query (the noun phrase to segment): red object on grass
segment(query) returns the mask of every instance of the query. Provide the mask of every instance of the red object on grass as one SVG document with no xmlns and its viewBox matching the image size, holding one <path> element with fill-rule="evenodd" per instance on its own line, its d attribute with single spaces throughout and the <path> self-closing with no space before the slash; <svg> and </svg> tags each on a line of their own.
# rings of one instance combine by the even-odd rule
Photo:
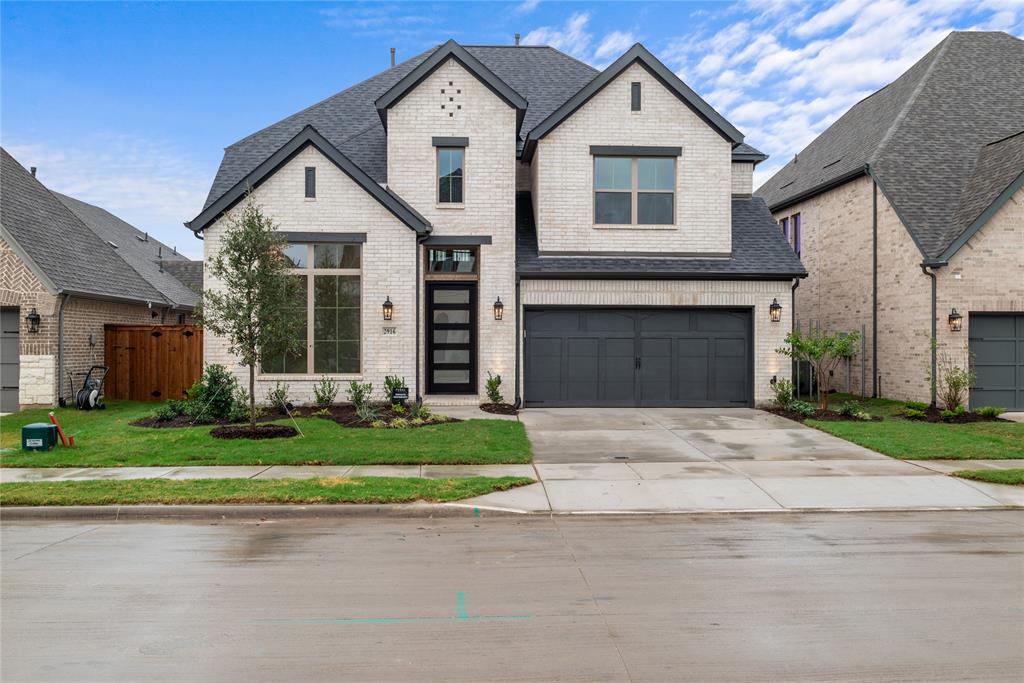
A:
<svg viewBox="0 0 1024 683">
<path fill-rule="evenodd" d="M 56 426 L 58 434 L 64 447 L 70 447 L 74 446 L 74 436 L 66 437 L 54 413 L 52 410 L 49 414 L 50 421 Z"/>
</svg>

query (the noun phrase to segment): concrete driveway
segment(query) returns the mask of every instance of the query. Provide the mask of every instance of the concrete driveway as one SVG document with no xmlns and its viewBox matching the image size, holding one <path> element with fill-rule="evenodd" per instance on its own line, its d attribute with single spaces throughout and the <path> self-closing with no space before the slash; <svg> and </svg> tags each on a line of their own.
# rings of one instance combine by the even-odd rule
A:
<svg viewBox="0 0 1024 683">
<path fill-rule="evenodd" d="M 521 412 L 520 419 L 525 425 L 534 450 L 535 462 L 560 464 L 613 462 L 620 463 L 659 463 L 749 460 L 769 461 L 820 460 L 889 460 L 885 456 L 835 437 L 763 411 L 745 408 L 707 409 L 667 408 L 655 409 L 564 409 L 528 409 Z"/>
</svg>

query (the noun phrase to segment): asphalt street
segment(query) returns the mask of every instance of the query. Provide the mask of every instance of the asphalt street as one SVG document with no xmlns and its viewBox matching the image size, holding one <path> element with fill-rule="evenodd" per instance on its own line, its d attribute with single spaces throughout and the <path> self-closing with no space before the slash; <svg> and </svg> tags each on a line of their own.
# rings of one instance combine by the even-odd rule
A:
<svg viewBox="0 0 1024 683">
<path fill-rule="evenodd" d="M 2 574 L 0 677 L 4 681 L 639 681 L 808 680 L 1019 681 L 1024 667 L 1024 512 L 944 512 L 411 519 L 362 518 L 265 522 L 8 522 L 0 527 Z"/>
</svg>

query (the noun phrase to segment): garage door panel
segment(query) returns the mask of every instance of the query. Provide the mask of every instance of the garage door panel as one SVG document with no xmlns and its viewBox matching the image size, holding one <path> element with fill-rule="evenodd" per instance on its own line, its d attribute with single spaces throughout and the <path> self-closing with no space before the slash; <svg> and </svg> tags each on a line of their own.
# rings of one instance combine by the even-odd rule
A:
<svg viewBox="0 0 1024 683">
<path fill-rule="evenodd" d="M 689 312 L 681 311 L 666 311 L 664 312 L 643 312 L 640 316 L 640 331 L 641 335 L 668 333 L 682 334 L 690 331 L 691 319 Z"/>
<path fill-rule="evenodd" d="M 564 310 L 551 310 L 540 312 L 528 312 L 527 317 L 527 325 L 534 334 L 539 334 L 552 331 L 559 333 L 567 331 L 576 331 L 580 329 L 580 312 Z"/>
<path fill-rule="evenodd" d="M 974 340 L 970 346 L 976 363 L 986 364 L 993 363 L 1014 363 L 1018 353 L 1018 347 L 1024 348 L 1024 344 L 1019 344 L 1011 340 Z"/>
<path fill-rule="evenodd" d="M 1016 331 L 1017 323 L 1014 316 L 974 315 L 969 318 L 970 322 L 970 337 L 1007 337 L 1012 338 L 1016 336 Z"/>
<path fill-rule="evenodd" d="M 1015 378 L 1017 371 L 1017 367 L 1011 364 L 1005 365 L 993 365 L 975 366 L 976 378 L 975 386 L 986 388 L 990 387 L 994 388 L 999 387 L 1013 387 L 1019 376 Z"/>
<path fill-rule="evenodd" d="M 701 332 L 745 332 L 747 328 L 748 316 L 739 314 L 722 311 L 710 311 L 706 312 L 701 312 L 696 318 L 696 331 Z"/>
<path fill-rule="evenodd" d="M 585 329 L 589 332 L 612 333 L 626 333 L 633 334 L 635 327 L 635 319 L 633 315 L 625 313 L 612 311 L 590 311 L 585 314 Z"/>
<path fill-rule="evenodd" d="M 669 338 L 642 338 L 640 342 L 641 349 L 640 386 L 640 397 L 642 401 L 655 402 L 663 402 L 672 400 L 673 377 L 672 372 L 672 354 L 673 340 Z"/>
<path fill-rule="evenodd" d="M 968 317 L 969 323 L 969 346 L 976 375 L 976 381 L 970 392 L 971 406 L 975 408 L 988 405 L 997 406 L 1009 410 L 1024 410 L 1024 315 L 1018 314 L 993 315 L 970 313 Z"/>
</svg>

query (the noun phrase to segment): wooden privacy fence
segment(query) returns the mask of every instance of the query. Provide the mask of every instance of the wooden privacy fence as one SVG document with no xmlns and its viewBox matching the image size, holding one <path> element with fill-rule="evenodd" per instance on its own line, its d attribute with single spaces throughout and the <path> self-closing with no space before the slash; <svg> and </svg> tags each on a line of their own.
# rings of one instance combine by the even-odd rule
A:
<svg viewBox="0 0 1024 683">
<path fill-rule="evenodd" d="M 105 325 L 105 360 L 110 370 L 106 380 L 104 395 L 112 399 L 148 400 L 181 399 L 202 373 L 202 331 L 193 325 Z"/>
</svg>

